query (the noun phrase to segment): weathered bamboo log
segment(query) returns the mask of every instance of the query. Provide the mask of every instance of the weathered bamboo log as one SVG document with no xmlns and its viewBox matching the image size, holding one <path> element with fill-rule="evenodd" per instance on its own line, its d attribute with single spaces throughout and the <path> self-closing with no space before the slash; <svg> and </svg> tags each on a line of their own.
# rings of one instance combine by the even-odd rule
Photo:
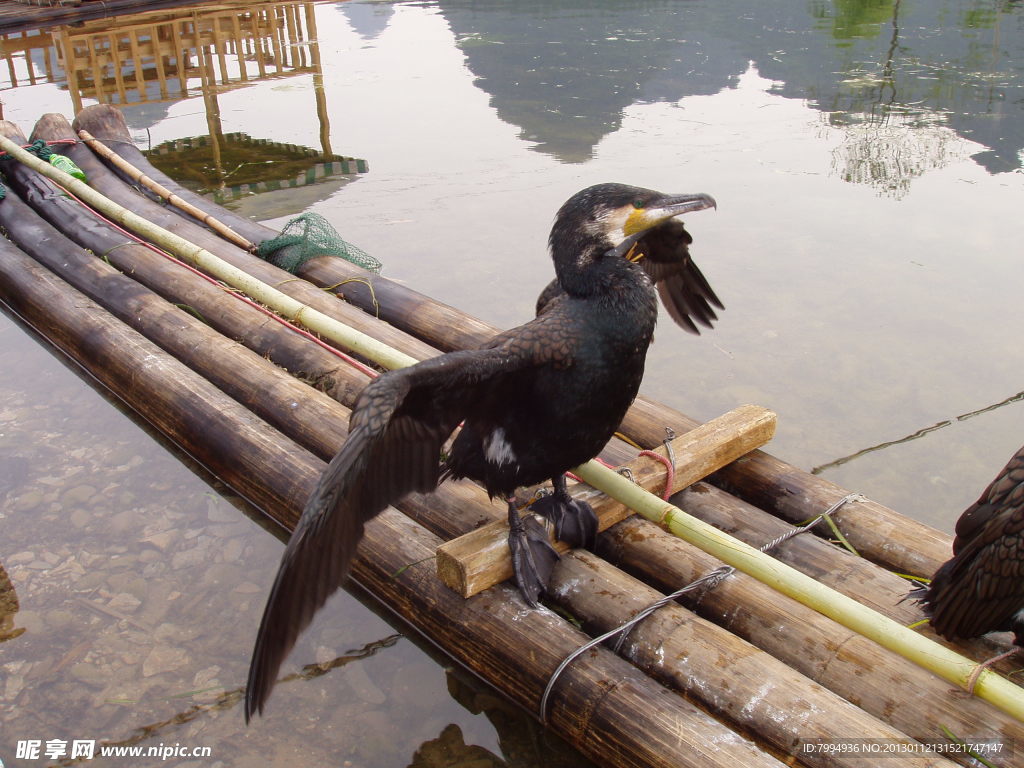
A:
<svg viewBox="0 0 1024 768">
<path fill-rule="evenodd" d="M 330 286 L 347 300 L 444 351 L 475 346 L 498 330 L 445 304 L 336 258 L 322 258 L 307 262 L 299 274 L 321 285 Z M 929 576 L 950 554 L 952 537 L 927 526 L 908 519 L 873 501 L 859 501 L 836 514 L 837 523 L 860 553 L 876 562 L 898 571 Z M 832 483 L 791 466 L 759 450 L 718 472 L 710 480 L 743 498 L 796 524 L 823 511 L 849 493 Z M 184 198 L 191 194 L 152 167 L 132 143 L 122 117 L 115 108 L 96 106 L 82 111 L 75 123 L 112 142 L 117 153 Z M 666 426 L 680 433 L 695 427 L 699 422 L 640 396 L 628 414 L 621 428 L 626 435 L 648 448 L 660 443 Z M 273 231 L 253 225 L 247 231 L 241 217 L 219 216 L 252 240 L 266 239 Z M 207 211 L 211 204 L 192 194 L 190 202 Z"/>
<path fill-rule="evenodd" d="M 978 698 L 966 698 L 940 678 L 926 673 L 911 662 L 836 623 L 738 571 L 710 590 L 703 590 L 680 598 L 688 607 L 762 649 L 847 699 L 916 739 L 941 739 L 943 726 L 959 736 L 1000 739 L 1006 745 L 1020 738 L 1022 723 Z M 722 562 L 635 515 L 602 534 L 596 551 L 604 558 L 666 593 L 674 591 L 717 569 Z"/>
<path fill-rule="evenodd" d="M 302 503 L 314 486 L 324 465 L 209 384 L 47 271 L 7 241 L 0 239 L 0 299 L 197 459 L 286 526 L 293 527 Z M 441 584 L 429 568 L 400 568 L 427 557 L 438 541 L 406 518 L 388 510 L 369 524 L 353 575 L 463 663 L 523 705 L 535 710 L 543 687 L 558 661 L 585 637 L 550 611 L 522 611 L 513 590 L 503 586 L 472 600 L 462 600 Z M 573 667 L 555 693 L 549 724 L 588 755 L 604 764 L 627 766 L 781 766 L 774 759 L 609 652 L 599 649 Z"/>
<path fill-rule="evenodd" d="M 219 219 L 197 207 L 125 161 L 84 129 L 79 129 L 78 134 L 91 150 L 129 178 L 131 182 L 146 190 L 154 193 L 157 197 L 194 218 L 223 238 L 246 251 L 255 253 L 258 244 L 252 242 L 226 225 Z"/>
<path fill-rule="evenodd" d="M 677 463 L 670 494 L 686 487 L 771 439 L 775 429 L 775 415 L 763 408 L 750 405 L 738 408 L 675 439 L 671 445 Z M 501 520 L 442 544 L 437 553 L 437 568 L 442 581 L 465 598 L 513 576 L 507 540 L 508 528 Z M 598 517 L 598 531 L 603 531 L 632 513 L 604 495 L 592 505 Z M 560 542 L 553 543 L 561 553 L 569 548 Z"/>
<path fill-rule="evenodd" d="M 368 335 L 393 348 L 418 359 L 434 356 L 438 352 L 428 345 L 331 296 L 319 288 L 264 261 L 229 243 L 199 224 L 178 215 L 172 209 L 154 202 L 127 185 L 92 154 L 84 144 L 58 145 L 57 149 L 75 161 L 86 174 L 90 187 L 150 222 L 159 226 L 212 253 L 232 266 L 242 269 L 254 277 L 312 308 Z M 62 115 L 45 115 L 38 123 L 30 138 L 45 138 L 49 140 L 76 139 L 75 134 Z"/>
<path fill-rule="evenodd" d="M 167 177 L 163 172 L 155 168 L 135 146 L 122 113 L 117 107 L 105 104 L 86 106 L 79 112 L 71 126 L 61 129 L 69 132 L 65 138 L 78 139 L 77 130 L 84 129 L 123 159 L 197 209 L 209 213 L 209 201 Z M 256 222 L 217 206 L 216 218 L 247 240 L 258 244 L 268 238 L 276 237 L 279 233 Z M 114 172 L 130 184 L 135 184 L 130 174 L 114 169 Z M 53 116 L 43 116 L 42 121 L 49 120 Z M 154 195 L 151 200 L 159 201 Z"/>
</svg>

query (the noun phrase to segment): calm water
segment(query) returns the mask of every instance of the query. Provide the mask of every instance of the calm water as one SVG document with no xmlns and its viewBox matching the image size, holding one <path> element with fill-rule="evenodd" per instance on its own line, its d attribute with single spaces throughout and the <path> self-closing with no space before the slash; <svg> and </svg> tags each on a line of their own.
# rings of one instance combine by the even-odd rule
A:
<svg viewBox="0 0 1024 768">
<path fill-rule="evenodd" d="M 371 170 L 348 181 L 248 196 L 234 206 L 277 227 L 304 209 L 322 213 L 346 237 L 385 263 L 385 274 L 504 327 L 523 321 L 551 271 L 543 249 L 554 210 L 575 190 L 598 181 L 617 180 L 672 191 L 710 191 L 721 207 L 689 218 L 696 258 L 728 307 L 715 331 L 694 338 L 664 322 L 649 360 L 644 391 L 695 417 L 710 418 L 746 401 L 772 407 L 780 417 L 772 453 L 946 530 L 1024 439 L 1024 353 L 1020 350 L 1024 175 L 1024 11 L 1017 2 L 904 1 L 694 2 L 506 2 L 326 3 L 313 7 L 323 83 L 317 112 L 317 74 L 298 71 L 187 97 L 124 104 L 123 111 L 140 146 L 208 134 L 214 113 L 222 130 L 364 158 Z M 87 739 L 213 747 L 213 757 L 166 765 L 424 765 L 425 743 L 472 744 L 516 766 L 552 765 L 554 744 L 503 709 L 474 715 L 489 701 L 348 593 L 336 598 L 301 643 L 289 667 L 359 655 L 324 677 L 278 686 L 267 718 L 246 731 L 233 695 L 244 681 L 250 645 L 282 544 L 239 510 L 242 506 L 65 367 L 9 316 L 0 314 L 0 505 L 4 534 L 0 557 L 22 603 L 0 649 L 1 759 L 10 764 L 17 739 Z M 29 84 L 24 56 L 0 70 L 4 116 L 29 132 L 38 115 L 96 101 L 69 90 L 54 53 L 29 54 L 37 81 Z M 903 438 L 944 422 L 918 439 Z"/>
</svg>

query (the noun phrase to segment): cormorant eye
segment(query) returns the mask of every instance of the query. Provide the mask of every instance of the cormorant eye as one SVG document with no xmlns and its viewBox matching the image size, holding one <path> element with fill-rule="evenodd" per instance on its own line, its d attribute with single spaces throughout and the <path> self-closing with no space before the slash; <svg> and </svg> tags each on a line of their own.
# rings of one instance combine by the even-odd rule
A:
<svg viewBox="0 0 1024 768">
<path fill-rule="evenodd" d="M 635 199 L 632 203 L 633 208 L 638 210 L 642 209 L 646 207 L 644 201 L 640 199 Z"/>
</svg>

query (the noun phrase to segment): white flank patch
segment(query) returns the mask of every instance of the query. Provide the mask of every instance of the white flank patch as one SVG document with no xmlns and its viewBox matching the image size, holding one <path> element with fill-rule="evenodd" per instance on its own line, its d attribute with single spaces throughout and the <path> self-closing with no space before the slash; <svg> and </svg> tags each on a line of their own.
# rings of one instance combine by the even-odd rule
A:
<svg viewBox="0 0 1024 768">
<path fill-rule="evenodd" d="M 489 435 L 485 442 L 485 456 L 490 462 L 499 466 L 506 464 L 510 464 L 516 462 L 516 457 L 510 445 L 507 440 L 503 429 L 498 427 Z"/>
</svg>

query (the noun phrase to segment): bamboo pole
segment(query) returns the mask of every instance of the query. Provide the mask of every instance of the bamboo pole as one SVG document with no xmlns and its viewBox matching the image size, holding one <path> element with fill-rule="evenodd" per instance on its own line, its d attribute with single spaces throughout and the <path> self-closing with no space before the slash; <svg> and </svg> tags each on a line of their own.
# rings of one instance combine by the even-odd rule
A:
<svg viewBox="0 0 1024 768">
<path fill-rule="evenodd" d="M 290 529 L 325 466 L 191 372 L 0 237 L 0 299 L 203 464 Z M 521 611 L 511 588 L 501 587 L 472 601 L 461 600 L 439 583 L 429 568 L 404 567 L 430 555 L 438 540 L 403 516 L 389 510 L 367 525 L 363 546 L 354 566 L 354 576 L 461 662 L 522 705 L 535 710 L 542 688 L 559 660 L 586 637 L 550 611 Z M 598 649 L 573 669 L 555 694 L 549 725 L 592 759 L 607 765 L 646 768 L 750 766 L 780 768 L 782 764 L 698 709 L 674 695 L 605 649 Z"/>
<path fill-rule="evenodd" d="M 124 183 L 112 172 L 83 144 L 61 147 L 86 173 L 90 187 L 140 218 L 169 230 L 189 243 L 211 252 L 227 263 L 272 286 L 293 299 L 384 343 L 416 359 L 434 356 L 438 352 L 428 345 L 331 296 L 322 290 L 232 245 L 189 218 L 182 217 L 166 206 L 157 204 Z M 74 139 L 75 135 L 62 115 L 46 115 L 37 124 L 31 138 Z"/>
<path fill-rule="evenodd" d="M 676 507 L 660 500 L 610 470 L 592 461 L 574 470 L 585 482 L 613 496 L 649 519 L 663 520 L 675 534 L 792 597 L 962 687 L 976 666 L 972 661 L 920 635 L 781 563 L 689 516 Z M 31 155 L 5 137 L 0 137 L 0 147 L 18 160 L 56 180 L 84 200 L 144 235 L 160 240 L 167 247 L 278 310 L 389 368 L 412 364 L 413 359 L 302 304 L 222 260 L 107 200 L 83 183 Z M 1024 691 L 988 670 L 983 670 L 975 686 L 974 693 L 1024 721 Z"/>
<path fill-rule="evenodd" d="M 133 142 L 122 113 L 116 106 L 104 104 L 86 106 L 78 112 L 72 125 L 68 126 L 68 137 L 77 138 L 77 130 L 85 130 L 110 149 L 127 163 L 136 168 L 189 204 L 203 211 L 210 203 L 197 193 L 183 187 L 151 164 L 145 156 L 138 150 Z M 275 237 L 280 233 L 226 209 L 220 209 L 216 216 L 221 222 L 247 240 L 258 244 L 268 238 Z"/>
<path fill-rule="evenodd" d="M 246 251 L 254 252 L 257 246 L 211 215 L 201 210 L 174 193 L 122 159 L 85 130 L 79 130 L 79 135 L 92 151 L 114 166 L 134 182 L 141 184 L 149 189 L 171 205 L 176 207 L 193 217 L 225 239 Z"/>
<path fill-rule="evenodd" d="M 669 493 L 677 492 L 771 439 L 775 429 L 775 414 L 757 406 L 747 405 L 733 410 L 673 440 L 671 444 L 677 465 Z M 440 578 L 451 588 L 464 597 L 469 597 L 513 576 L 508 543 L 508 526 L 504 521 L 499 520 L 443 544 L 437 551 L 437 567 Z M 592 506 L 598 517 L 598 531 L 603 531 L 628 516 L 631 512 L 621 505 L 596 503 Z M 559 553 L 570 549 L 560 541 L 552 541 Z"/>
<path fill-rule="evenodd" d="M 124 207 L 114 204 L 85 184 L 27 152 L 5 136 L 0 136 L 0 148 L 12 157 L 41 174 L 50 178 L 85 202 L 113 220 L 204 271 L 222 280 L 260 302 L 273 308 L 284 316 L 388 368 L 403 367 L 415 363 L 415 359 L 384 344 L 360 331 L 351 328 L 273 287 L 210 252 L 152 223 Z"/>
</svg>

